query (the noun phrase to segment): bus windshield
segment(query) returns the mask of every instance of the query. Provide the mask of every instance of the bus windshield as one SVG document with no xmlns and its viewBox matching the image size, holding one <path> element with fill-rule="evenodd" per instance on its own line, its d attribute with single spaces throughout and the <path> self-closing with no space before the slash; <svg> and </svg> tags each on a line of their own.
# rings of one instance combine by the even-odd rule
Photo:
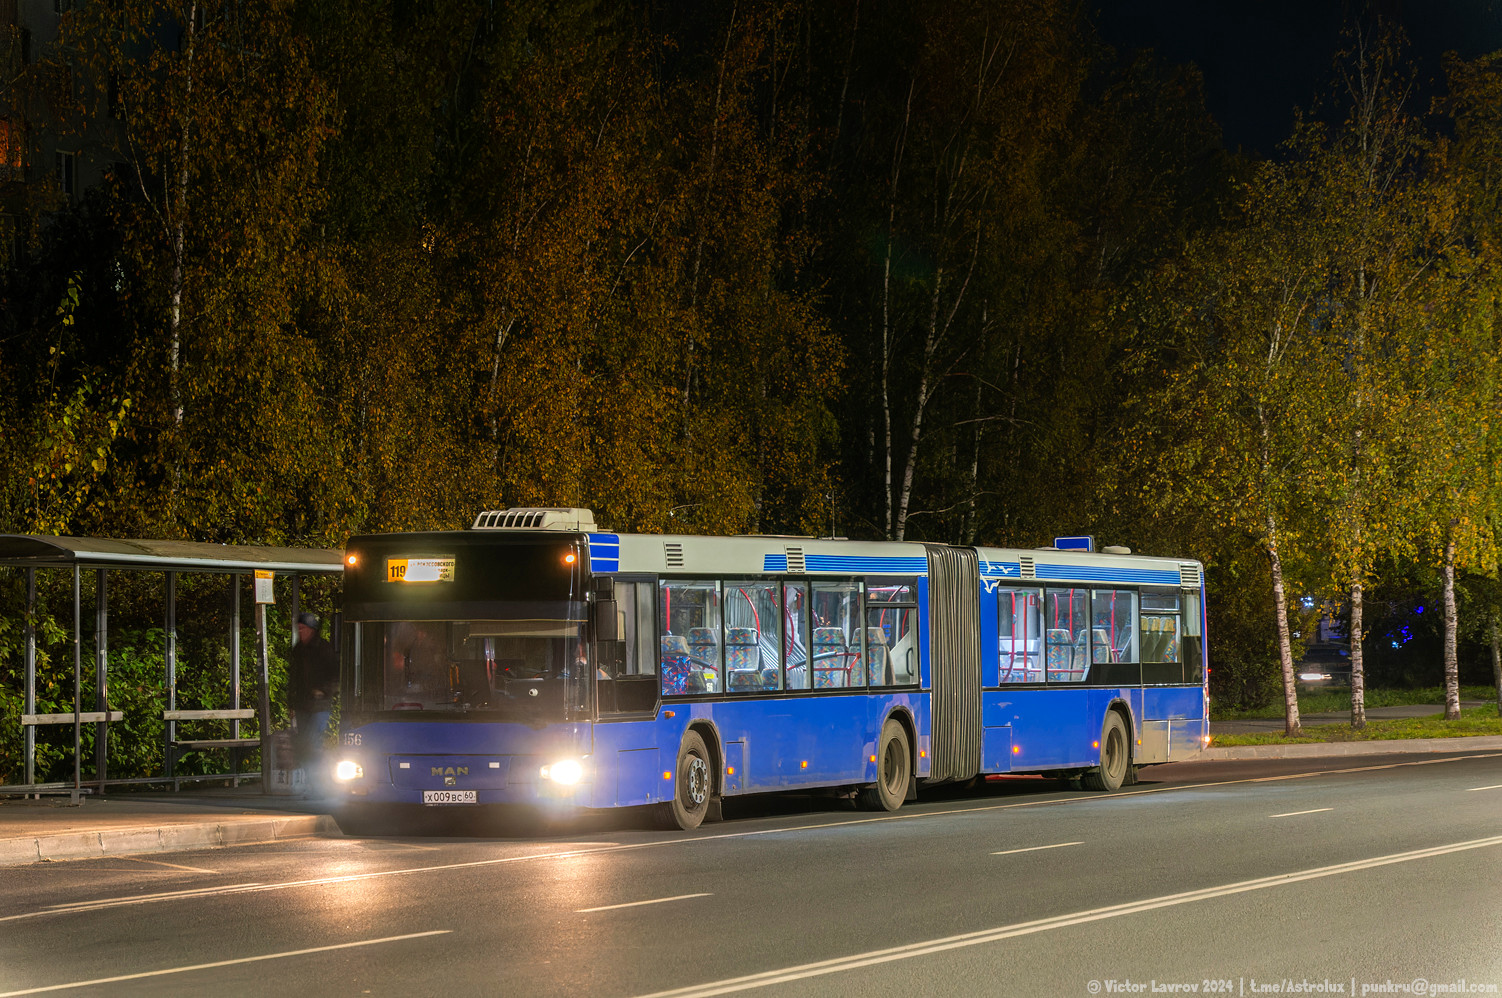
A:
<svg viewBox="0 0 1502 998">
<path fill-rule="evenodd" d="M 479 620 L 412 620 L 367 622 L 356 625 L 356 694 L 363 711 L 437 713 L 447 715 L 476 713 L 534 721 L 565 720 L 585 712 L 594 674 L 583 635 L 584 607 L 581 603 L 549 603 L 550 616 L 538 616 L 538 604 L 514 604 L 516 616 Z"/>
</svg>

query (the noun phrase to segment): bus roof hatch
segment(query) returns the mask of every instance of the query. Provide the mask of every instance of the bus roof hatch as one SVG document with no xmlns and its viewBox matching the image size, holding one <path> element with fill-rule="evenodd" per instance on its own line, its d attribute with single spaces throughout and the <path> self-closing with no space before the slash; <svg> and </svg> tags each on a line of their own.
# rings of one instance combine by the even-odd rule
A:
<svg viewBox="0 0 1502 998">
<path fill-rule="evenodd" d="M 592 510 L 577 508 L 512 508 L 503 510 L 483 511 L 477 517 L 471 529 L 520 530 L 554 530 L 574 532 L 594 532 L 598 530 Z"/>
</svg>

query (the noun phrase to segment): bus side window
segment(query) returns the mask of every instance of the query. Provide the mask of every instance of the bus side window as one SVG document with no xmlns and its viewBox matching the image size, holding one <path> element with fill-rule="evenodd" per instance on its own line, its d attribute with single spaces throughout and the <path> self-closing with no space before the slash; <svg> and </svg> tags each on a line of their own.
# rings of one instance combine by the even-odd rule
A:
<svg viewBox="0 0 1502 998">
<path fill-rule="evenodd" d="M 811 688 L 812 672 L 809 661 L 810 635 L 809 599 L 807 583 L 786 583 L 783 587 L 783 612 L 784 616 L 783 655 L 784 688 L 790 690 L 805 690 Z"/>
<path fill-rule="evenodd" d="M 659 583 L 661 632 L 660 650 L 663 693 L 717 693 L 723 690 L 722 650 L 719 638 L 721 626 L 719 582 L 713 581 L 665 580 Z"/>
</svg>

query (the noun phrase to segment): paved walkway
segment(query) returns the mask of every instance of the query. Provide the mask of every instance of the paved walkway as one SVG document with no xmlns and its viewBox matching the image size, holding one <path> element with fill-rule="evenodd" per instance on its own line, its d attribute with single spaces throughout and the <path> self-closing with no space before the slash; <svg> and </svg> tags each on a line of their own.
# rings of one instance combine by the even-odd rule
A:
<svg viewBox="0 0 1502 998">
<path fill-rule="evenodd" d="M 69 797 L 45 796 L 40 799 L 0 799 L 0 867 L 55 861 L 233 846 L 303 837 L 341 835 L 323 800 L 264 795 L 253 785 L 236 789 L 201 789 L 172 794 L 113 793 L 105 796 L 84 796 L 76 806 Z M 1502 736 L 1332 743 L 1303 745 L 1212 748 L 1196 758 L 1201 761 L 1480 751 L 1502 751 Z M 1211 722 L 1212 734 L 1283 730 L 1282 720 Z M 1440 711 L 1440 706 L 1380 707 L 1367 712 L 1371 718 L 1421 716 Z M 1306 724 L 1347 721 L 1348 714 L 1306 715 Z"/>
</svg>

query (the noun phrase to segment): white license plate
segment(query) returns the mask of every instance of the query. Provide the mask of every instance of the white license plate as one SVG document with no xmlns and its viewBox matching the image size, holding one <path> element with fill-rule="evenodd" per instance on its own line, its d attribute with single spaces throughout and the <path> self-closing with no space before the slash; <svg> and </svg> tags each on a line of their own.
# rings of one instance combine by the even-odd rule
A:
<svg viewBox="0 0 1502 998">
<path fill-rule="evenodd" d="M 428 805 L 469 804 L 477 804 L 477 790 L 424 790 L 423 795 L 423 804 Z"/>
</svg>

